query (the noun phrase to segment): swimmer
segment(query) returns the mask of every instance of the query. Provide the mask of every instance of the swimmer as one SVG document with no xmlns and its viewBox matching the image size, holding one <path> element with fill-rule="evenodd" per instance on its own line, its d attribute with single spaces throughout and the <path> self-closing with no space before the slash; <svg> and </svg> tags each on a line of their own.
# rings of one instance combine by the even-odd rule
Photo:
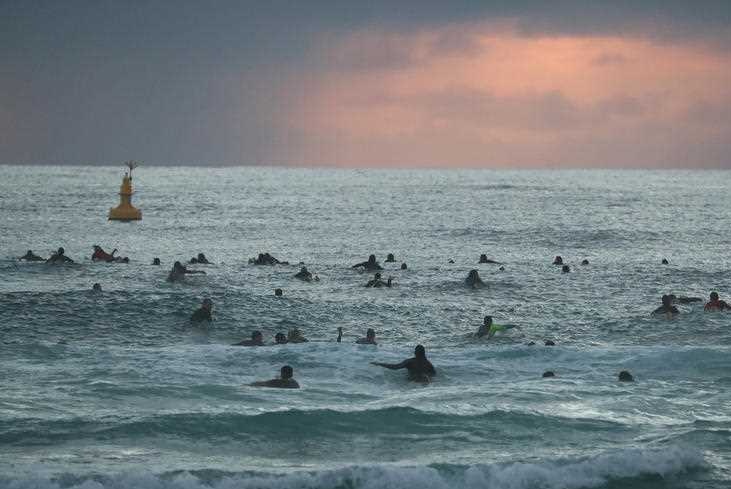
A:
<svg viewBox="0 0 731 489">
<path fill-rule="evenodd" d="M 195 310 L 190 319 L 192 322 L 212 321 L 212 311 L 213 303 L 211 299 L 205 298 L 202 302 L 201 307 Z"/>
<path fill-rule="evenodd" d="M 622 382 L 632 382 L 635 380 L 634 379 L 630 372 L 624 370 L 620 372 L 618 376 L 618 380 Z"/>
<path fill-rule="evenodd" d="M 286 365 L 280 369 L 280 378 L 273 379 L 266 381 L 260 381 L 254 382 L 249 385 L 256 387 L 282 388 L 297 389 L 301 387 L 293 377 L 293 367 Z"/>
<path fill-rule="evenodd" d="M 281 297 L 283 294 L 283 292 L 281 288 L 277 288 L 276 290 L 275 288 L 275 296 L 277 297 Z"/>
<path fill-rule="evenodd" d="M 197 263 L 202 264 L 211 264 L 203 253 L 199 253 L 197 256 Z"/>
<path fill-rule="evenodd" d="M 670 264 L 668 263 L 670 262 L 666 259 L 664 257 L 661 261 L 661 264 L 666 265 Z"/>
<path fill-rule="evenodd" d="M 544 342 L 544 346 L 555 346 L 555 342 L 551 340 L 545 340 Z"/>
<path fill-rule="evenodd" d="M 338 335 L 336 339 L 336 342 L 340 343 L 342 339 L 343 328 L 342 327 L 338 327 L 337 330 Z"/>
<path fill-rule="evenodd" d="M 449 259 L 448 262 L 449 264 L 453 264 L 456 262 L 452 259 Z"/>
<path fill-rule="evenodd" d="M 487 340 L 488 339 L 492 338 L 496 332 L 511 329 L 517 327 L 514 325 L 502 325 L 494 324 L 492 316 L 485 316 L 483 323 L 478 329 L 475 335 L 479 338 L 487 336 Z"/>
<path fill-rule="evenodd" d="M 485 286 L 484 282 L 483 282 L 479 276 L 478 270 L 472 268 L 468 274 L 467 278 L 465 280 L 466 285 L 472 288 L 477 288 Z"/>
<path fill-rule="evenodd" d="M 160 258 L 156 257 L 153 259 L 152 265 L 155 266 L 160 266 L 161 264 Z"/>
<path fill-rule="evenodd" d="M 719 299 L 719 294 L 715 291 L 710 293 L 709 302 L 705 303 L 704 310 L 707 311 L 712 311 L 731 310 L 731 306 L 724 301 Z"/>
<path fill-rule="evenodd" d="M 100 293 L 102 292 L 102 288 L 100 284 L 98 283 L 94 283 L 92 287 L 92 292 L 96 293 Z"/>
<path fill-rule="evenodd" d="M 287 339 L 289 343 L 303 343 L 309 341 L 302 334 L 299 329 L 295 327 L 288 331 Z"/>
<path fill-rule="evenodd" d="M 499 262 L 495 261 L 491 259 L 488 259 L 486 254 L 481 254 L 479 259 L 479 263 L 482 264 L 502 264 Z"/>
<path fill-rule="evenodd" d="M 287 336 L 283 333 L 280 332 L 275 334 L 274 341 L 275 339 L 275 344 L 284 344 L 288 343 Z"/>
<path fill-rule="evenodd" d="M 28 250 L 24 256 L 18 257 L 18 260 L 35 261 L 46 261 L 46 259 L 45 259 L 40 256 L 34 254 L 32 250 Z"/>
<path fill-rule="evenodd" d="M 542 378 L 553 378 L 555 377 L 555 373 L 552 371 L 546 371 L 542 374 Z"/>
<path fill-rule="evenodd" d="M 407 268 L 408 268 L 406 263 L 405 262 L 401 264 L 400 269 L 403 270 L 407 270 Z"/>
<path fill-rule="evenodd" d="M 384 270 L 377 261 L 375 255 L 371 254 L 366 262 L 359 263 L 350 267 L 354 269 L 356 268 L 363 267 L 367 271 Z"/>
<path fill-rule="evenodd" d="M 356 344 L 366 344 L 377 345 L 377 343 L 375 339 L 376 338 L 376 334 L 374 329 L 370 328 L 368 328 L 366 333 L 366 337 L 365 338 L 361 338 L 356 341 Z"/>
<path fill-rule="evenodd" d="M 263 335 L 260 331 L 256 330 L 256 331 L 252 332 L 250 340 L 244 340 L 238 343 L 233 344 L 230 346 L 264 346 L 263 339 Z"/>
<path fill-rule="evenodd" d="M 563 265 L 562 268 L 562 273 L 568 273 L 570 272 L 570 268 L 569 265 Z"/>
<path fill-rule="evenodd" d="M 375 288 L 384 287 L 392 287 L 392 277 L 388 278 L 387 282 L 383 282 L 381 277 L 381 273 L 377 273 L 374 275 L 374 279 L 370 280 L 364 287 L 371 287 Z"/>
<path fill-rule="evenodd" d="M 290 263 L 281 261 L 280 261 L 271 255 L 267 252 L 268 253 L 260 253 L 257 258 L 253 258 L 249 259 L 249 264 L 260 265 L 272 265 L 281 264 L 286 265 Z"/>
<path fill-rule="evenodd" d="M 194 270 L 189 270 L 178 261 L 176 261 L 173 266 L 169 274 L 167 279 L 169 282 L 182 281 L 186 274 L 206 274 L 206 271 Z"/>
<path fill-rule="evenodd" d="M 589 265 L 589 263 L 588 259 L 583 259 L 581 263 L 581 265 Z"/>
<path fill-rule="evenodd" d="M 661 301 L 662 299 L 662 305 L 654 310 L 651 315 L 664 315 L 667 319 L 671 319 L 672 317 L 679 314 L 679 310 L 674 306 L 672 305 L 672 301 L 670 295 L 663 295 Z"/>
<path fill-rule="evenodd" d="M 308 282 L 312 281 L 313 277 L 311 272 L 309 272 L 305 266 L 302 266 L 300 270 L 297 274 L 294 275 L 294 277 L 300 280 Z"/>
<path fill-rule="evenodd" d="M 112 262 L 116 260 L 114 255 L 117 251 L 116 247 L 111 253 L 108 253 L 102 249 L 99 245 L 94 245 L 93 248 L 94 252 L 91 257 L 91 261 L 99 261 Z"/>
<path fill-rule="evenodd" d="M 46 261 L 46 263 L 56 264 L 59 263 L 75 263 L 72 259 L 64 255 L 65 251 L 63 247 L 59 247 L 57 251 L 53 254 Z"/>
<path fill-rule="evenodd" d="M 428 383 L 432 377 L 436 375 L 436 371 L 434 367 L 426 357 L 425 352 L 425 348 L 421 345 L 416 345 L 414 352 L 414 357 L 408 359 L 396 364 L 390 364 L 378 362 L 371 362 L 371 364 L 393 370 L 404 369 L 408 369 L 408 378 L 412 381 Z"/>
<path fill-rule="evenodd" d="M 505 271 L 505 267 L 504 266 L 500 266 L 498 270 L 501 271 Z"/>
<path fill-rule="evenodd" d="M 563 259 L 560 255 L 556 255 L 553 262 L 553 265 L 563 265 Z"/>
<path fill-rule="evenodd" d="M 387 263 L 391 263 L 395 262 L 395 258 L 393 254 L 391 253 L 389 253 L 385 261 Z"/>
</svg>

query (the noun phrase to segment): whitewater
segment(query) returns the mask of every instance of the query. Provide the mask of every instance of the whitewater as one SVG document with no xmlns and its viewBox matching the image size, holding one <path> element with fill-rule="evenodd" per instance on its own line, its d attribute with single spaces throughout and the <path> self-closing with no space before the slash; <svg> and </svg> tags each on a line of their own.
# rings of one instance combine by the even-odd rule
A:
<svg viewBox="0 0 731 489">
<path fill-rule="evenodd" d="M 711 290 L 731 299 L 731 180 L 727 171 L 493 170 L 355 170 L 266 168 L 142 167 L 135 171 L 135 204 L 144 212 L 142 222 L 107 222 L 108 208 L 115 206 L 123 169 L 110 167 L 0 166 L 0 487 L 17 489 L 380 488 L 723 488 L 731 485 L 731 313 L 703 311 L 703 302 L 678 305 L 681 315 L 671 320 L 650 316 L 664 293 L 707 299 Z M 369 362 L 397 362 L 411 356 L 415 345 L 422 343 L 439 373 L 428 386 L 408 382 L 404 371 L 388 371 Z M 202 251 L 213 264 L 189 266 L 207 272 L 174 284 L 164 280 L 174 260 L 187 261 Z M 372 289 L 363 286 L 373 276 L 350 268 L 374 253 L 395 287 Z M 274 378 L 284 364 L 292 365 L 300 390 L 257 389 L 248 383 Z M 16 260 L 29 249 L 45 257 L 61 245 L 76 264 L 54 266 Z M 486 342 L 472 335 L 488 313 L 497 323 L 517 325 Z M 94 263 L 90 259 L 95 243 L 130 258 L 130 263 Z M 189 317 L 206 296 L 214 301 L 212 324 L 191 324 Z M 273 346 L 273 334 L 298 327 L 310 342 Z M 260 329 L 268 346 L 252 348 L 230 346 Z M 290 265 L 254 266 L 247 260 L 267 251 Z M 309 283 L 293 279 L 301 261 L 321 280 Z M 473 267 L 488 286 L 469 290 L 463 280 Z M 376 329 L 378 346 L 354 344 L 369 327 Z M 617 382 L 620 370 L 630 370 L 636 382 Z M 571 273 L 551 264 L 561 254 Z M 503 266 L 477 262 L 483 253 Z M 344 329 L 343 343 L 335 342 L 338 326 Z M 396 263 L 384 263 L 387 253 L 395 254 Z M 90 292 L 98 281 L 104 292 Z M 556 378 L 540 377 L 550 369 Z"/>
</svg>

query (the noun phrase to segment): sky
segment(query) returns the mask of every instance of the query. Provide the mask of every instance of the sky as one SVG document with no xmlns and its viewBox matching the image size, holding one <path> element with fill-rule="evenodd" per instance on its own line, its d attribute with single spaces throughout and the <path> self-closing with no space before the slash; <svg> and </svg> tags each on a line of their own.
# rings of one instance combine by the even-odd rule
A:
<svg viewBox="0 0 731 489">
<path fill-rule="evenodd" d="M 118 164 L 131 158 L 152 165 L 264 165 L 370 167 L 585 168 L 731 168 L 731 1 L 490 1 L 236 1 L 0 0 L 0 164 Z"/>
</svg>

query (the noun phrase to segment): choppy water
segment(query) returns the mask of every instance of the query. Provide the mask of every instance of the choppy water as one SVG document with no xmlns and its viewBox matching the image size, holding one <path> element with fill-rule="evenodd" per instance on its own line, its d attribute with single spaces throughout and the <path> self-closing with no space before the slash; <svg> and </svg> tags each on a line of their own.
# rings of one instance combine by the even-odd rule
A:
<svg viewBox="0 0 731 489">
<path fill-rule="evenodd" d="M 731 296 L 731 182 L 728 172 L 560 171 L 353 171 L 265 169 L 142 168 L 137 171 L 135 203 L 144 211 L 142 223 L 110 223 L 104 218 L 115 202 L 121 173 L 117 168 L 0 167 L 0 486 L 16 488 L 453 488 L 583 488 L 728 487 L 731 471 L 731 313 L 703 313 L 702 304 L 681 305 L 682 316 L 671 321 L 649 317 L 663 293 L 704 297 L 712 290 Z M 430 386 L 412 385 L 403 374 L 369 365 L 369 361 L 398 361 L 411 355 L 415 343 L 423 343 L 439 374 Z M 250 349 L 228 346 L 260 328 L 266 336 L 298 325 L 312 343 Z M 390 251 L 398 263 L 384 265 L 397 284 L 393 289 L 364 289 L 368 277 L 349 268 L 374 252 L 382 262 Z M 164 281 L 171 263 L 203 251 L 213 263 L 181 285 Z M 282 364 L 292 364 L 301 391 L 246 388 L 250 381 L 273 378 Z M 20 263 L 12 258 L 31 248 L 44 256 L 61 245 L 79 264 L 63 266 Z M 520 326 L 487 343 L 470 338 L 485 314 Z M 215 301 L 215 322 L 209 327 L 192 326 L 187 318 L 206 295 Z M 92 244 L 116 249 L 133 260 L 127 265 L 90 262 Z M 246 259 L 266 250 L 292 266 L 255 267 Z M 478 268 L 488 288 L 468 291 L 461 283 L 470 268 Z M 320 283 L 302 283 L 292 278 L 300 260 L 321 277 Z M 352 344 L 370 326 L 378 331 L 379 347 Z M 494 265 L 476 265 L 481 252 L 506 264 L 502 272 Z M 559 253 L 573 269 L 564 275 L 550 261 Z M 619 384 L 615 377 L 622 368 L 632 371 L 637 382 Z M 343 344 L 333 342 L 338 325 L 346 330 Z M 88 289 L 99 281 L 105 292 L 94 296 Z M 555 370 L 557 379 L 541 379 L 543 370 Z M 149 265 L 155 255 L 163 260 L 163 268 Z M 284 297 L 274 298 L 273 288 L 284 288 Z M 556 347 L 541 346 L 544 339 L 554 339 Z"/>
</svg>

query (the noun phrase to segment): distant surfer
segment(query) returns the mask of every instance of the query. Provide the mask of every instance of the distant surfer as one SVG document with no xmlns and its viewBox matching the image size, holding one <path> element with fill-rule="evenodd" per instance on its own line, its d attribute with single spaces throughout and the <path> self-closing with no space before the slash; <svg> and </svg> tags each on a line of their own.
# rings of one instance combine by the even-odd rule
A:
<svg viewBox="0 0 731 489">
<path fill-rule="evenodd" d="M 563 260 L 562 256 L 558 255 L 554 257 L 553 265 L 563 265 Z"/>
<path fill-rule="evenodd" d="M 95 293 L 100 293 L 102 292 L 102 288 L 100 284 L 98 283 L 94 283 L 92 287 L 92 292 Z"/>
<path fill-rule="evenodd" d="M 478 270 L 472 268 L 469 272 L 465 282 L 468 287 L 475 288 L 479 288 L 485 286 L 485 283 L 481 279 L 479 275 Z"/>
<path fill-rule="evenodd" d="M 288 343 L 302 343 L 310 341 L 305 338 L 299 329 L 295 327 L 289 330 L 287 337 Z"/>
<path fill-rule="evenodd" d="M 391 253 L 389 253 L 386 258 L 385 263 L 391 263 L 395 262 L 395 258 L 393 254 Z"/>
<path fill-rule="evenodd" d="M 63 247 L 59 247 L 57 251 L 50 256 L 46 261 L 46 263 L 54 264 L 65 263 L 73 263 L 75 261 L 65 255 L 65 251 Z"/>
<path fill-rule="evenodd" d="M 367 271 L 371 271 L 384 270 L 377 261 L 375 255 L 371 254 L 367 261 L 356 264 L 350 267 L 354 269 L 363 267 L 362 268 Z"/>
<path fill-rule="evenodd" d="M 244 340 L 238 343 L 232 344 L 232 346 L 264 346 L 263 339 L 263 335 L 261 331 L 255 330 L 257 331 L 252 332 L 250 340 Z"/>
<path fill-rule="evenodd" d="M 313 277 L 312 273 L 308 271 L 307 267 L 306 266 L 302 266 L 300 270 L 297 274 L 294 275 L 294 277 L 300 280 L 308 282 L 312 281 Z"/>
<path fill-rule="evenodd" d="M 618 380 L 622 382 L 633 382 L 634 378 L 633 377 L 629 371 L 623 370 L 618 375 Z"/>
<path fill-rule="evenodd" d="M 191 316 L 190 320 L 194 322 L 212 321 L 212 315 L 213 301 L 209 298 L 205 298 L 202 302 L 200 308 L 196 309 Z"/>
<path fill-rule="evenodd" d="M 372 328 L 368 328 L 366 332 L 366 336 L 363 338 L 358 339 L 356 342 L 358 344 L 362 344 L 377 345 L 376 338 L 376 333 L 374 329 Z"/>
<path fill-rule="evenodd" d="M 414 352 L 414 357 L 405 360 L 396 364 L 392 364 L 377 362 L 371 362 L 371 364 L 393 370 L 403 369 L 407 369 L 408 373 L 408 377 L 411 381 L 427 383 L 436 375 L 436 370 L 430 361 L 426 358 L 425 349 L 422 345 L 416 345 Z"/>
<path fill-rule="evenodd" d="M 180 281 L 184 280 L 185 274 L 206 274 L 206 271 L 196 270 L 190 270 L 188 269 L 178 261 L 176 261 L 173 266 L 168 276 L 167 280 L 170 282 Z"/>
<path fill-rule="evenodd" d="M 280 369 L 280 377 L 271 380 L 254 382 L 249 385 L 256 387 L 281 388 L 297 389 L 300 388 L 299 384 L 293 377 L 293 367 L 286 365 Z"/>
<path fill-rule="evenodd" d="M 32 250 L 28 250 L 24 256 L 18 257 L 18 260 L 23 260 L 36 262 L 41 261 L 46 261 L 46 259 L 40 256 L 34 254 Z"/>
<path fill-rule="evenodd" d="M 275 344 L 287 344 L 288 342 L 287 337 L 284 333 L 280 332 L 279 332 L 274 335 Z"/>
<path fill-rule="evenodd" d="M 267 252 L 268 253 L 261 253 L 255 258 L 248 259 L 250 264 L 259 265 L 278 265 L 276 264 L 288 265 L 288 262 L 278 260 Z"/>
<path fill-rule="evenodd" d="M 488 259 L 486 254 L 481 254 L 479 259 L 479 263 L 482 264 L 502 264 L 499 262 L 495 261 L 491 259 Z"/>
<path fill-rule="evenodd" d="M 493 319 L 492 316 L 485 316 L 482 325 L 478 329 L 478 330 L 475 334 L 476 337 L 481 338 L 485 337 L 488 339 L 492 338 L 496 332 L 511 329 L 517 327 L 514 325 L 501 325 L 493 323 Z"/>
<path fill-rule="evenodd" d="M 191 258 L 189 262 L 191 264 L 211 264 L 203 253 L 198 253 L 197 257 Z"/>
<path fill-rule="evenodd" d="M 155 266 L 160 266 L 161 264 L 160 258 L 156 257 L 154 259 L 153 257 L 152 265 Z"/>
<path fill-rule="evenodd" d="M 381 273 L 375 273 L 374 278 L 369 281 L 365 286 L 366 287 L 378 288 L 381 287 L 392 287 L 392 279 L 390 276 L 385 283 L 382 279 Z"/>
<path fill-rule="evenodd" d="M 664 315 L 668 319 L 669 319 L 679 314 L 679 310 L 674 306 L 672 304 L 672 300 L 670 295 L 663 295 L 661 301 L 662 301 L 662 305 L 655 309 L 652 313 L 654 315 Z"/>
</svg>

